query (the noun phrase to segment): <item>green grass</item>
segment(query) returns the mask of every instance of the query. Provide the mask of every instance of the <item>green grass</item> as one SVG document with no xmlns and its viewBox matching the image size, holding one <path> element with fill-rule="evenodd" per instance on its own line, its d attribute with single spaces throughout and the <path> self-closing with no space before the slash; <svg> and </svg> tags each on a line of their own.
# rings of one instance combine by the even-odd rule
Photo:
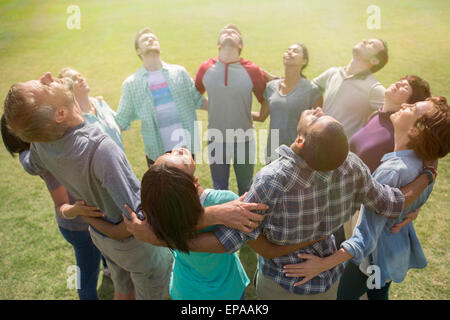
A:
<svg viewBox="0 0 450 320">
<path fill-rule="evenodd" d="M 360 40 L 369 37 L 381 37 L 389 43 L 390 60 L 387 66 L 375 75 L 386 87 L 406 74 L 416 74 L 429 81 L 433 93 L 450 97 L 447 80 L 450 74 L 449 45 L 450 24 L 446 23 L 450 5 L 449 1 L 395 1 L 379 0 L 375 3 L 381 8 L 381 30 L 369 30 L 366 26 L 368 5 L 374 4 L 372 0 L 331 1 L 270 1 L 266 0 L 192 1 L 19 1 L 1 1 L 0 2 L 0 97 L 3 101 L 9 87 L 16 82 L 39 78 L 46 70 L 57 74 L 62 67 L 73 66 L 88 78 L 93 95 L 103 95 L 112 108 L 116 110 L 120 97 L 122 81 L 141 66 L 133 47 L 135 33 L 147 25 L 160 37 L 164 61 L 183 65 L 193 77 L 200 63 L 209 57 L 217 55 L 216 41 L 219 29 L 226 23 L 235 23 L 240 27 L 244 38 L 243 58 L 252 60 L 270 72 L 282 75 L 282 52 L 295 41 L 307 44 L 310 54 L 310 63 L 305 73 L 311 79 L 329 67 L 343 65 L 350 60 L 352 46 Z M 75 260 L 71 247 L 60 235 L 54 217 L 52 202 L 42 180 L 25 174 L 17 159 L 12 159 L 4 148 L 0 149 L 0 299 L 77 299 L 76 291 L 66 289 L 67 269 Z M 411 270 L 403 284 L 392 284 L 391 299 L 450 299 L 449 217 L 450 199 L 449 194 L 450 158 L 440 162 L 438 183 L 430 199 L 421 212 L 415 226 L 428 260 L 427 269 Z M 140 133 L 140 123 L 136 122 L 123 135 L 126 153 L 138 178 L 141 178 L 146 168 L 144 149 Z M 81 12 L 81 30 L 66 29 L 67 7 L 72 4 L 79 5 Z M 250 278 L 252 278 L 256 263 L 254 254 L 244 246 L 240 254 Z M 203 164 L 196 167 L 200 182 L 206 187 L 212 186 L 208 165 Z M 112 288 L 107 279 L 99 279 L 100 296 L 105 299 L 111 298 Z M 255 299 L 255 289 L 250 286 L 247 291 L 247 299 Z M 198 116 L 206 129 L 206 113 L 199 111 Z M 231 173 L 231 190 L 237 191 L 235 178 Z M 268 121 L 263 124 L 255 124 L 257 129 L 268 128 Z M 260 108 L 254 99 L 254 109 Z"/>
</svg>

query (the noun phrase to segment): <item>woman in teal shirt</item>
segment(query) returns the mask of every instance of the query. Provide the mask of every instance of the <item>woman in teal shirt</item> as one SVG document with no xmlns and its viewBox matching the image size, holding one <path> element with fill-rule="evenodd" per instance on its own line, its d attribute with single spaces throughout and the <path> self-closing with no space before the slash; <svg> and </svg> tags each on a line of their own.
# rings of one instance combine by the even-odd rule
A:
<svg viewBox="0 0 450 320">
<path fill-rule="evenodd" d="M 180 148 L 159 157 L 145 174 L 142 180 L 141 196 L 143 210 L 156 236 L 172 249 L 175 258 L 170 286 L 170 294 L 173 299 L 206 300 L 235 300 L 244 298 L 245 287 L 249 284 L 249 280 L 236 253 L 230 254 L 223 249 L 223 253 L 208 253 L 190 252 L 187 243 L 198 232 L 210 231 L 215 226 L 209 226 L 204 218 L 204 207 L 215 205 L 235 200 L 239 197 L 231 191 L 204 189 L 198 184 L 198 179 L 194 176 L 195 166 L 191 153 L 186 149 Z M 309 244 L 282 246 L 269 243 L 264 237 L 249 242 L 249 246 L 265 256 L 280 256 Z"/>
</svg>

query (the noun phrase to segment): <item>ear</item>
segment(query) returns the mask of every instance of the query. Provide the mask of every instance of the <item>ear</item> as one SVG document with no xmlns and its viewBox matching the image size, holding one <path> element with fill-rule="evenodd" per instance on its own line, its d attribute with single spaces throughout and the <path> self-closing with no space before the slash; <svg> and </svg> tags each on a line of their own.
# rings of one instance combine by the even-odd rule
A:
<svg viewBox="0 0 450 320">
<path fill-rule="evenodd" d="M 299 149 L 303 149 L 305 141 L 305 139 L 303 135 L 298 135 L 295 141 L 294 142 L 295 147 L 297 147 Z"/>
<path fill-rule="evenodd" d="M 55 121 L 59 124 L 65 121 L 67 116 L 68 110 L 64 107 L 58 107 L 56 111 L 55 112 Z"/>
<path fill-rule="evenodd" d="M 369 63 L 373 65 L 373 66 L 378 65 L 380 61 L 376 58 L 374 57 L 372 57 L 369 61 Z"/>
<path fill-rule="evenodd" d="M 419 134 L 419 130 L 415 127 L 413 127 L 409 129 L 408 132 L 408 136 L 411 137 L 417 137 Z"/>
</svg>

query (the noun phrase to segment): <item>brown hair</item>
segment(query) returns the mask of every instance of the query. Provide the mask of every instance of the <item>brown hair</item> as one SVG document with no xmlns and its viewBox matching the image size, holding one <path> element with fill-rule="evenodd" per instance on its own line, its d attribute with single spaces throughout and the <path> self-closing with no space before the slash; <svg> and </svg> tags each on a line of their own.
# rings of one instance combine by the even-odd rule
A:
<svg viewBox="0 0 450 320">
<path fill-rule="evenodd" d="M 370 72 L 373 74 L 380 70 L 381 69 L 387 64 L 388 60 L 388 51 L 387 42 L 381 39 L 377 38 L 377 40 L 381 41 L 383 45 L 383 49 L 381 50 L 376 54 L 375 54 L 374 58 L 378 59 L 379 63 L 378 64 L 373 66 L 370 68 Z"/>
<path fill-rule="evenodd" d="M 67 129 L 66 123 L 57 123 L 54 118 L 56 109 L 55 106 L 47 105 L 40 106 L 36 104 L 34 97 L 26 94 L 20 83 L 12 85 L 5 99 L 4 106 L 4 112 L 7 126 L 17 137 L 26 142 L 47 142 L 56 140 L 62 137 Z"/>
<path fill-rule="evenodd" d="M 152 30 L 150 28 L 146 27 L 142 29 L 141 29 L 136 35 L 134 43 L 135 48 L 136 52 L 139 47 L 139 42 L 138 44 L 140 37 L 144 34 L 149 33 L 154 34 Z M 139 54 L 138 56 L 142 61 L 142 58 Z"/>
<path fill-rule="evenodd" d="M 410 136 L 410 140 L 408 144 L 408 148 L 413 149 L 418 157 L 424 160 L 431 161 L 446 156 L 450 150 L 450 110 L 445 97 L 437 96 L 426 99 L 433 103 L 433 108 L 425 114 L 415 121 L 414 127 L 419 134 Z"/>
<path fill-rule="evenodd" d="M 407 103 L 412 104 L 417 103 L 415 102 L 423 101 L 431 96 L 430 89 L 428 82 L 417 76 L 413 75 L 407 75 L 403 77 L 399 80 L 407 80 L 412 90 L 411 96 L 408 98 Z"/>
<path fill-rule="evenodd" d="M 169 248 L 178 250 L 189 253 L 188 240 L 194 237 L 199 218 L 203 215 L 204 211 L 199 199 L 193 177 L 180 169 L 179 168 L 163 164 L 161 165 L 152 165 L 144 175 L 142 180 L 141 189 L 141 201 L 143 210 L 155 233 L 158 238 L 166 242 Z"/>
<path fill-rule="evenodd" d="M 302 48 L 303 59 L 307 60 L 306 61 L 306 63 L 302 68 L 300 72 L 300 74 L 303 78 L 307 78 L 306 77 L 303 73 L 303 70 L 308 66 L 309 62 L 309 53 L 307 48 L 306 45 L 305 45 L 301 43 L 295 43 Z"/>
</svg>

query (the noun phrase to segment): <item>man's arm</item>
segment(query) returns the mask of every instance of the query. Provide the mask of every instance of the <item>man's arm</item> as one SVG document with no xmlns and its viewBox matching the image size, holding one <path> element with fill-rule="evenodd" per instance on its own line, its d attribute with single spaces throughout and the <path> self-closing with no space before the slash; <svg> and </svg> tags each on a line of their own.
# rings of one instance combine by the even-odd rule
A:
<svg viewBox="0 0 450 320">
<path fill-rule="evenodd" d="M 96 218 L 85 216 L 81 216 L 84 220 L 102 233 L 113 239 L 118 240 L 122 240 L 127 238 L 131 236 L 131 233 L 127 229 L 125 224 L 123 221 L 118 224 L 114 224 L 100 218 Z"/>
<path fill-rule="evenodd" d="M 247 242 L 248 246 L 252 248 L 256 252 L 260 255 L 267 259 L 271 259 L 289 254 L 291 253 L 309 246 L 317 242 L 325 239 L 327 237 L 323 237 L 317 240 L 297 244 L 287 245 L 278 245 L 271 242 L 265 237 L 263 233 L 261 233 L 256 240 L 250 240 Z"/>
<path fill-rule="evenodd" d="M 167 244 L 163 241 L 157 238 L 147 220 L 142 220 L 138 219 L 135 213 L 128 206 L 124 206 L 130 216 L 130 220 L 124 216 L 123 222 L 127 229 L 127 231 L 133 234 L 137 240 L 150 243 L 151 245 L 167 247 Z M 215 236 L 209 232 L 197 234 L 194 238 L 188 241 L 190 251 L 197 252 L 225 253 L 226 251 Z"/>
<path fill-rule="evenodd" d="M 136 177 L 124 153 L 116 143 L 110 137 L 106 137 L 100 143 L 92 159 L 92 170 L 95 177 L 101 183 L 103 188 L 107 191 L 109 195 L 114 201 L 117 207 L 123 209 L 125 204 L 129 205 L 141 218 L 143 214 L 140 208 L 140 182 Z M 124 213 L 127 214 L 126 210 Z"/>
<path fill-rule="evenodd" d="M 116 115 L 115 114 L 115 119 L 121 130 L 129 130 L 131 122 L 132 122 L 138 119 L 135 110 L 135 106 L 133 102 L 133 96 L 132 98 L 133 93 L 131 91 L 130 84 L 125 80 L 122 85 L 122 93 Z"/>
<path fill-rule="evenodd" d="M 264 218 L 263 215 L 250 212 L 255 210 L 262 211 L 268 209 L 268 206 L 264 204 L 243 202 L 246 195 L 246 193 L 238 199 L 226 203 L 205 208 L 205 213 L 199 220 L 199 221 L 195 229 L 200 230 L 212 225 L 224 225 L 230 228 L 237 229 L 244 232 L 250 232 L 254 230 Z"/>
</svg>

